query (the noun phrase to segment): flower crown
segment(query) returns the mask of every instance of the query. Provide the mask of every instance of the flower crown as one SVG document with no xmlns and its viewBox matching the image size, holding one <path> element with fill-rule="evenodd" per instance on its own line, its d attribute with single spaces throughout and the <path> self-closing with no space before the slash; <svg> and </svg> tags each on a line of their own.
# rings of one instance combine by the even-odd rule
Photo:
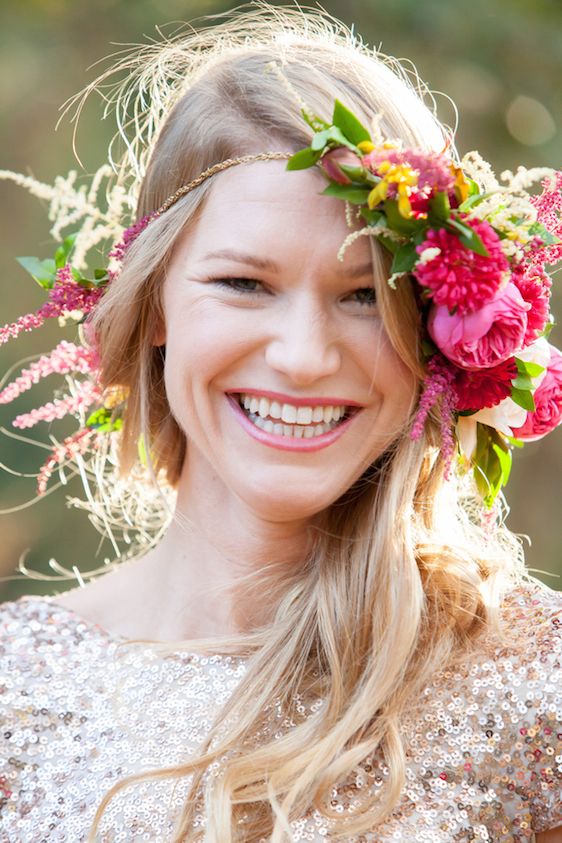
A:
<svg viewBox="0 0 562 843">
<path fill-rule="evenodd" d="M 456 453 L 462 470 L 472 470 L 483 504 L 490 509 L 510 474 L 512 448 L 543 437 L 562 422 L 562 353 L 546 340 L 555 322 L 549 310 L 551 279 L 545 268 L 562 260 L 562 172 L 541 168 L 502 174 L 503 186 L 476 152 L 465 157 L 459 167 L 447 154 L 402 148 L 401 143 L 374 143 L 369 132 L 351 111 L 336 99 L 331 124 L 303 110 L 303 116 L 315 133 L 310 146 L 296 153 L 287 164 L 291 171 L 319 165 L 330 183 L 323 193 L 354 205 L 367 226 L 350 235 L 339 254 L 341 259 L 348 243 L 363 233 L 374 237 L 393 256 L 389 284 L 393 288 L 405 277 L 412 278 L 421 324 L 421 346 L 427 373 L 411 436 L 419 439 L 431 408 L 440 405 L 442 448 L 447 474 Z M 543 193 L 531 196 L 525 188 L 541 179 Z"/>
<path fill-rule="evenodd" d="M 490 509 L 510 473 L 512 448 L 546 435 L 562 421 L 562 353 L 546 340 L 554 323 L 549 308 L 551 280 L 545 267 L 562 259 L 562 173 L 543 168 L 502 174 L 502 186 L 478 153 L 470 153 L 458 166 L 447 154 L 403 148 L 398 142 L 374 143 L 369 132 L 349 109 L 336 99 L 331 124 L 303 110 L 302 115 L 314 132 L 310 146 L 293 154 L 274 152 L 245 156 L 218 163 L 175 192 L 160 208 L 128 228 L 109 254 L 116 268 L 95 270 L 90 278 L 70 262 L 76 236 L 65 237 L 52 260 L 17 259 L 49 295 L 43 307 L 0 329 L 0 343 L 41 325 L 47 318 L 86 320 L 117 273 L 130 245 L 149 224 L 207 178 L 231 166 L 258 160 L 288 158 L 288 171 L 319 166 L 329 182 L 323 193 L 344 200 L 366 224 L 347 238 L 338 257 L 357 236 L 372 235 L 392 256 L 390 287 L 411 277 L 420 315 L 421 345 L 426 374 L 411 437 L 420 439 L 429 412 L 439 409 L 446 477 L 456 456 L 461 472 L 472 471 L 483 504 Z M 63 341 L 49 354 L 40 358 L 0 391 L 0 403 L 8 403 L 51 372 L 73 377 L 71 393 L 16 418 L 13 426 L 23 428 L 71 414 L 79 420 L 80 429 L 57 445 L 38 475 L 38 494 L 44 493 L 53 471 L 120 430 L 127 396 L 119 391 L 102 394 L 97 382 L 99 363 L 95 347 Z M 542 194 L 530 195 L 526 188 L 541 180 Z"/>
</svg>

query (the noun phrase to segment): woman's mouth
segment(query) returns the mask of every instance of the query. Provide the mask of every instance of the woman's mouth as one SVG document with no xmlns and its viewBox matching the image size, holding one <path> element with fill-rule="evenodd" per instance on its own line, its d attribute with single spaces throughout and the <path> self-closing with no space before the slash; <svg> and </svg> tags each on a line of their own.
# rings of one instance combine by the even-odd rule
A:
<svg viewBox="0 0 562 843">
<path fill-rule="evenodd" d="M 336 427 L 348 417 L 350 408 L 344 405 L 330 405 L 300 406 L 246 393 L 237 394 L 238 403 L 248 419 L 257 427 L 267 433 L 288 438 L 313 438 L 324 435 Z"/>
</svg>

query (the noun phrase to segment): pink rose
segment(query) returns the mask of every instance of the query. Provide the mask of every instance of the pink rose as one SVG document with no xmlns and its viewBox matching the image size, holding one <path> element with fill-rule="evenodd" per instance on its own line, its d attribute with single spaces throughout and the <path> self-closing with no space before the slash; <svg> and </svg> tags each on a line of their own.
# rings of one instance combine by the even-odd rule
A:
<svg viewBox="0 0 562 843">
<path fill-rule="evenodd" d="M 431 337 L 443 354 L 454 363 L 464 369 L 480 369 L 495 366 L 506 360 L 522 347 L 527 329 L 527 312 L 532 306 L 524 300 L 514 283 L 508 283 L 491 301 L 483 305 L 478 311 L 462 315 L 458 312 L 451 314 L 446 306 L 433 306 L 428 321 L 428 330 Z"/>
<path fill-rule="evenodd" d="M 363 162 L 349 149 L 345 147 L 339 147 L 330 151 L 320 159 L 320 163 L 328 177 L 332 180 L 340 184 L 350 184 L 351 180 L 343 171 L 339 165 L 341 164 L 354 167 L 361 167 Z"/>
<path fill-rule="evenodd" d="M 551 344 L 550 349 L 551 355 L 546 374 L 533 394 L 536 408 L 534 412 L 528 412 L 525 423 L 520 427 L 513 429 L 513 435 L 523 440 L 532 441 L 540 439 L 549 433 L 562 422 L 562 353 Z"/>
</svg>

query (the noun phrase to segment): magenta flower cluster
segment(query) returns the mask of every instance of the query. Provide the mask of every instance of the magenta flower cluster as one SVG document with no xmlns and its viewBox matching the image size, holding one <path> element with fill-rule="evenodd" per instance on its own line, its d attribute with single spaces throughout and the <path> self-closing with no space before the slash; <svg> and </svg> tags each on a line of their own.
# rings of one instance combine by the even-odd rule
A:
<svg viewBox="0 0 562 843">
<path fill-rule="evenodd" d="M 429 230 L 426 239 L 416 250 L 421 257 L 427 249 L 439 250 L 434 258 L 427 261 L 419 260 L 414 269 L 414 274 L 419 284 L 426 289 L 434 304 L 445 307 L 450 311 L 462 315 L 477 311 L 484 304 L 492 300 L 503 284 L 509 268 L 509 263 L 502 250 L 499 237 L 486 220 L 465 220 L 466 224 L 476 232 L 488 253 L 487 257 L 479 254 L 464 246 L 457 235 L 443 228 Z"/>
</svg>

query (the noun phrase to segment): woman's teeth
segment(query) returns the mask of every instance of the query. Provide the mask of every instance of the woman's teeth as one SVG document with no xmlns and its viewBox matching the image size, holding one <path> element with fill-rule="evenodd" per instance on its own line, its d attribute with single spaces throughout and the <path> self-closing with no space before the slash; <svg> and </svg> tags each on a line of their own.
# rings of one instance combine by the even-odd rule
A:
<svg viewBox="0 0 562 843">
<path fill-rule="evenodd" d="M 344 416 L 347 409 L 345 405 L 307 406 L 298 406 L 269 399 L 265 397 L 248 394 L 240 394 L 239 399 L 240 406 L 247 411 L 246 415 L 255 425 L 266 432 L 281 436 L 297 438 L 312 438 L 323 434 L 333 429 Z"/>
</svg>

